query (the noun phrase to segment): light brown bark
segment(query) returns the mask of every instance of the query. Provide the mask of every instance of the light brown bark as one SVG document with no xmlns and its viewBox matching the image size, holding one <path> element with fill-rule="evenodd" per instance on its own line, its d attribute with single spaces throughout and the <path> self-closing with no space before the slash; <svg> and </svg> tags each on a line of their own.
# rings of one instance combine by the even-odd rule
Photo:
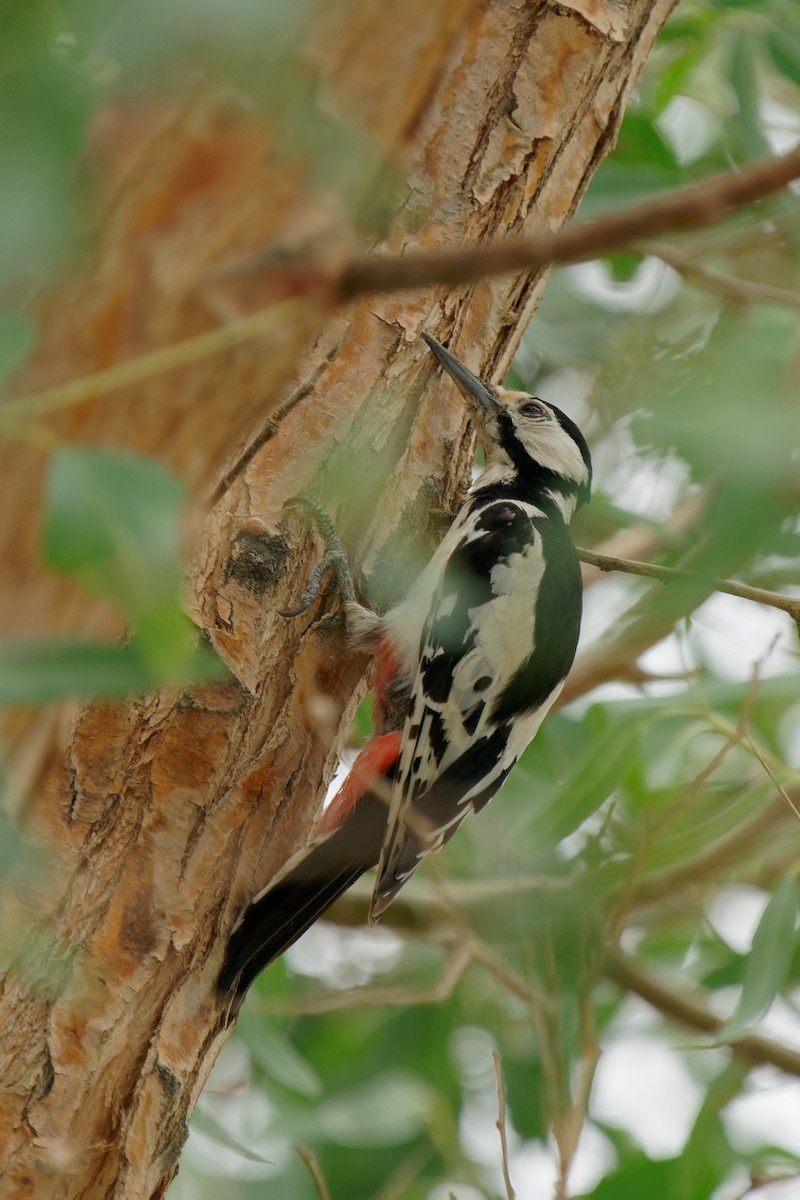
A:
<svg viewBox="0 0 800 1200">
<path fill-rule="evenodd" d="M 309 299 L 272 336 L 121 393 L 76 404 L 51 422 L 63 438 L 155 455 L 176 469 L 191 491 L 189 608 L 231 668 L 237 682 L 15 718 L 15 812 L 48 869 L 10 882 L 3 901 L 5 977 L 0 1005 L 0 1196 L 146 1198 L 161 1195 L 175 1167 L 191 1111 L 225 1033 L 214 987 L 229 922 L 309 828 L 364 681 L 365 663 L 345 654 L 335 597 L 290 624 L 277 615 L 302 589 L 313 539 L 281 505 L 303 491 L 323 498 L 381 600 L 403 586 L 403 578 L 385 581 L 402 545 L 455 503 L 472 452 L 462 410 L 417 339 L 423 327 L 448 343 L 479 372 L 503 373 L 544 281 L 522 274 L 460 288 L 364 300 L 336 313 Z M 556 5 L 492 0 L 358 0 L 327 7 L 309 35 L 301 70 L 317 76 L 326 108 L 354 116 L 402 181 L 399 207 L 381 249 L 453 246 L 559 227 L 568 218 L 598 162 L 612 145 L 631 87 L 672 0 L 576 0 Z M 132 96 L 101 116 L 88 151 L 99 195 L 93 249 L 37 306 L 42 347 L 18 389 L 27 393 L 194 334 L 314 283 L 283 271 L 222 274 L 219 269 L 267 246 L 321 246 L 328 262 L 362 244 L 346 207 L 247 105 L 206 77 L 189 95 Z M 119 632 L 119 616 L 41 568 L 37 553 L 43 459 L 33 449 L 3 448 L 6 495 L 0 528 L 6 582 L 0 600 L 4 633 Z"/>
</svg>

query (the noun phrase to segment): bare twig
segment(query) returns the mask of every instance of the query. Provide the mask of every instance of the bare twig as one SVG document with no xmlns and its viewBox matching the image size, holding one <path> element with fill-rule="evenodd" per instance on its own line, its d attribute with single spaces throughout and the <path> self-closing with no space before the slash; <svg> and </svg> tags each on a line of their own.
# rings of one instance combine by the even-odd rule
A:
<svg viewBox="0 0 800 1200">
<path fill-rule="evenodd" d="M 428 1145 L 415 1149 L 399 1163 L 373 1196 L 371 1200 L 401 1200 L 408 1195 L 411 1186 L 424 1168 L 434 1155 L 435 1151 L 432 1146 Z"/>
<path fill-rule="evenodd" d="M 298 1155 L 306 1166 L 312 1178 L 316 1190 L 320 1200 L 331 1200 L 330 1193 L 315 1154 L 309 1147 L 298 1145 L 295 1148 Z"/>
<path fill-rule="evenodd" d="M 288 1011 L 285 1003 L 264 1001 L 258 1004 L 257 1011 L 263 1014 L 283 1014 L 290 1010 L 293 1016 L 308 1015 L 322 1015 L 365 1007 L 407 1007 L 443 1003 L 447 1001 L 473 959 L 472 947 L 468 944 L 460 943 L 452 949 L 437 980 L 427 988 L 410 988 L 406 986 L 388 987 L 365 987 L 304 998 L 292 997 Z M 251 1009 L 255 1002 L 251 1000 Z"/>
<path fill-rule="evenodd" d="M 765 843 L 785 842 L 776 831 L 785 810 L 785 801 L 771 801 L 691 860 L 671 869 L 650 875 L 638 882 L 631 899 L 630 909 L 636 911 L 651 907 L 666 898 L 672 899 L 698 884 L 708 887 L 753 851 L 761 853 Z M 582 869 L 578 868 L 563 876 L 532 875 L 484 880 L 450 880 L 448 886 L 448 899 L 468 918 L 472 910 L 485 912 L 493 905 L 518 896 L 521 902 L 529 894 L 560 895 L 581 890 L 586 878 Z M 382 917 L 382 925 L 399 933 L 428 935 L 451 923 L 451 910 L 443 904 L 440 891 L 419 878 L 411 888 L 401 893 Z M 326 913 L 326 919 L 344 927 L 361 927 L 365 924 L 371 891 L 366 882 L 360 880 Z M 798 807 L 797 788 L 790 795 L 792 812 Z M 517 976 L 511 988 L 519 994 L 518 987 L 524 986 Z M 528 990 L 520 998 L 531 1001 Z M 729 731 L 719 730 L 729 737 Z"/>
<path fill-rule="evenodd" d="M 498 1117 L 496 1123 L 500 1139 L 502 1171 L 507 1196 L 507 1200 L 516 1200 L 516 1195 L 510 1179 L 508 1156 L 508 1147 L 506 1125 L 506 1106 L 504 1086 L 502 1071 L 502 1059 L 500 1054 L 497 1050 L 493 1050 L 492 1055 L 495 1071 L 498 1101 Z"/>
<path fill-rule="evenodd" d="M 81 378 L 0 404 L 0 426 L 10 422 L 28 421 L 71 406 L 77 403 L 142 383 L 156 376 L 197 362 L 273 332 L 287 322 L 299 309 L 300 301 L 293 298 L 273 305 L 213 330 L 160 348 Z"/>
<path fill-rule="evenodd" d="M 800 821 L 800 811 L 789 793 L 776 777 L 768 762 L 756 744 L 752 735 L 748 733 L 746 741 L 754 756 L 760 764 L 796 820 Z"/>
<path fill-rule="evenodd" d="M 219 480 L 209 498 L 208 507 L 214 508 L 231 486 L 234 480 L 245 471 L 256 455 L 271 438 L 276 434 L 285 418 L 300 402 L 313 392 L 320 379 L 335 358 L 347 333 L 345 328 L 331 348 L 303 381 L 297 385 L 268 418 L 263 426 Z"/>
<path fill-rule="evenodd" d="M 577 552 L 582 561 L 604 572 L 617 571 L 655 579 L 664 584 L 686 582 L 695 582 L 706 585 L 717 591 L 780 609 L 790 615 L 796 622 L 800 623 L 800 598 L 788 596 L 761 588 L 717 578 L 705 578 L 701 573 L 599 554 L 581 547 Z"/>
<path fill-rule="evenodd" d="M 706 486 L 680 500 L 665 522 L 658 525 L 643 522 L 620 528 L 590 552 L 603 556 L 642 561 L 665 550 L 685 543 L 687 534 L 698 526 L 705 514 L 711 490 Z M 582 571 L 584 589 L 597 582 L 604 574 L 600 568 L 584 561 Z"/>
<path fill-rule="evenodd" d="M 596 1069 L 600 1054 L 600 1047 L 596 1034 L 594 1012 L 591 995 L 583 994 L 580 1005 L 582 1041 L 581 1055 L 576 1064 L 569 1101 L 562 1116 L 552 1127 L 559 1153 L 559 1176 L 556 1195 L 558 1200 L 567 1196 L 569 1175 L 584 1125 Z"/>
<path fill-rule="evenodd" d="M 610 951 L 602 968 L 607 977 L 625 989 L 641 997 L 666 1016 L 700 1032 L 715 1036 L 723 1026 L 723 1020 L 717 1017 L 699 1000 L 656 979 L 619 951 Z M 510 992 L 530 1006 L 534 1014 L 542 1009 L 543 1000 L 513 969 L 504 959 L 475 938 L 463 947 L 470 960 L 480 963 Z M 770 1039 L 751 1034 L 732 1044 L 730 1050 L 753 1064 L 771 1064 L 792 1075 L 800 1076 L 800 1052 L 793 1051 Z M 337 1008 L 346 1007 L 353 1003 L 353 992 L 335 998 Z M 307 1012 L 305 1008 L 298 1009 L 293 1000 L 292 1012 Z M 548 1049 L 546 1043 L 540 1043 L 542 1054 Z M 376 993 L 370 988 L 373 1002 Z M 396 997 L 401 989 L 393 989 Z M 391 909 L 385 919 L 392 916 Z"/>
<path fill-rule="evenodd" d="M 800 150 L 796 149 L 784 157 L 767 160 L 747 170 L 721 174 L 701 183 L 670 192 L 649 202 L 597 220 L 576 224 L 556 234 L 504 241 L 494 245 L 393 256 L 367 256 L 354 259 L 341 272 L 335 292 L 339 300 L 348 300 L 366 293 L 413 289 L 438 284 L 456 285 L 495 275 L 538 270 L 549 265 L 573 263 L 628 248 L 632 243 L 672 231 L 707 226 L 778 191 L 800 176 Z"/>
<path fill-rule="evenodd" d="M 775 303 L 796 309 L 800 307 L 800 293 L 772 285 L 740 278 L 725 271 L 705 264 L 696 252 L 692 253 L 677 247 L 656 242 L 643 242 L 632 248 L 657 258 L 692 282 L 696 282 L 733 303 L 744 304 L 759 302 Z"/>
<path fill-rule="evenodd" d="M 716 1036 L 724 1025 L 724 1021 L 713 1014 L 701 1001 L 658 980 L 619 951 L 612 951 L 605 962 L 605 974 L 624 989 L 638 995 L 666 1016 L 700 1032 Z M 790 1074 L 800 1077 L 800 1054 L 772 1040 L 752 1034 L 730 1044 L 729 1050 L 753 1064 L 769 1063 Z"/>
<path fill-rule="evenodd" d="M 746 171 L 725 173 L 699 184 L 676 190 L 649 202 L 591 222 L 578 223 L 555 234 L 505 241 L 497 244 L 463 250 L 428 251 L 400 256 L 366 256 L 352 260 L 340 273 L 334 290 L 336 299 L 344 302 L 364 293 L 384 292 L 442 284 L 454 285 L 494 275 L 536 270 L 549 265 L 572 263 L 625 248 L 644 238 L 681 229 L 707 226 L 778 191 L 800 176 L 800 149 L 761 163 Z M 7 402 L 1 409 L 3 421 L 18 417 L 29 420 L 82 401 L 146 381 L 156 375 L 191 364 L 269 333 L 305 302 L 293 297 L 206 333 L 167 346 L 83 378 Z M 771 297 L 788 304 L 791 294 L 775 288 Z M 664 253 L 677 254 L 672 247 Z"/>
<path fill-rule="evenodd" d="M 797 1181 L 800 1177 L 797 1172 L 784 1171 L 773 1174 L 762 1172 L 753 1174 L 748 1185 L 745 1190 L 737 1195 L 733 1200 L 747 1200 L 758 1192 L 767 1194 L 767 1190 L 774 1184 L 785 1184 L 789 1181 Z M 780 1194 L 784 1196 L 789 1194 L 783 1189 Z"/>
<path fill-rule="evenodd" d="M 639 885 L 641 872 L 653 843 L 667 824 L 689 809 L 708 783 L 722 766 L 734 748 L 740 745 L 746 738 L 749 719 L 758 695 L 763 667 L 774 646 L 774 640 L 763 656 L 754 666 L 753 673 L 735 727 L 720 730 L 724 738 L 723 744 L 699 772 L 689 780 L 674 803 L 668 805 L 660 815 L 648 819 L 645 830 L 631 859 L 631 867 L 609 924 L 613 937 L 618 938 L 628 915 Z M 713 725 L 713 718 L 710 714 L 709 723 Z"/>
</svg>

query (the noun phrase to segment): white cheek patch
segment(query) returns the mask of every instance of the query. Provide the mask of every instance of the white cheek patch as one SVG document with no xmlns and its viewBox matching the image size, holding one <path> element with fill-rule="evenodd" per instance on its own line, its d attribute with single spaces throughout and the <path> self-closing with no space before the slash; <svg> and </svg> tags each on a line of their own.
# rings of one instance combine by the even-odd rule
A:
<svg viewBox="0 0 800 1200">
<path fill-rule="evenodd" d="M 518 427 L 517 434 L 527 453 L 544 467 L 579 483 L 588 482 L 588 472 L 583 458 L 575 442 L 561 427 L 556 420 L 552 419 L 546 423 L 542 422 L 529 428 Z"/>
</svg>

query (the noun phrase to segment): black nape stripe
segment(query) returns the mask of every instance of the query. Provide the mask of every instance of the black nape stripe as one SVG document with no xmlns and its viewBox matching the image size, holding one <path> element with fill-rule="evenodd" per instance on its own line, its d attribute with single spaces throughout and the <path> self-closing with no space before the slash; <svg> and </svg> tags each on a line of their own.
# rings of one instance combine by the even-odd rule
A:
<svg viewBox="0 0 800 1200">
<path fill-rule="evenodd" d="M 588 486 L 591 486 L 592 472 L 592 466 L 589 448 L 585 438 L 576 423 L 565 413 L 555 405 L 551 404 L 549 406 L 554 413 L 561 427 L 574 441 L 580 451 L 588 473 Z"/>
<path fill-rule="evenodd" d="M 543 465 L 533 458 L 520 442 L 510 414 L 504 411 L 498 418 L 498 428 L 500 445 L 510 459 L 517 478 L 496 488 L 484 489 L 487 493 L 492 491 L 492 500 L 500 497 L 524 499 L 540 508 L 549 515 L 557 515 L 558 507 L 547 493 L 558 493 L 565 497 L 576 496 L 578 506 L 589 499 L 591 480 L 591 462 L 587 445 L 577 426 L 554 405 L 550 405 L 559 423 L 574 440 L 587 467 L 588 479 L 585 484 L 580 484 Z M 483 488 L 475 496 L 484 496 Z"/>
</svg>

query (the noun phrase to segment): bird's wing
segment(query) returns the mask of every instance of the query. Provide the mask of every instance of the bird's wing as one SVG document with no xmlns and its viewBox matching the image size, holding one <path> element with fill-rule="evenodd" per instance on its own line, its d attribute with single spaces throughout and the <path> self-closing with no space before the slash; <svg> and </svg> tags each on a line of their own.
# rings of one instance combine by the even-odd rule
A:
<svg viewBox="0 0 800 1200">
<path fill-rule="evenodd" d="M 508 757 L 511 723 L 492 721 L 492 706 L 534 650 L 536 598 L 544 567 L 541 543 L 533 522 L 534 508 L 521 501 L 503 499 L 477 506 L 447 536 L 423 632 L 390 807 L 389 820 L 378 871 L 371 917 L 378 917 L 427 853 L 444 845 L 468 813 L 482 807 L 501 784 L 520 751 Z"/>
</svg>

